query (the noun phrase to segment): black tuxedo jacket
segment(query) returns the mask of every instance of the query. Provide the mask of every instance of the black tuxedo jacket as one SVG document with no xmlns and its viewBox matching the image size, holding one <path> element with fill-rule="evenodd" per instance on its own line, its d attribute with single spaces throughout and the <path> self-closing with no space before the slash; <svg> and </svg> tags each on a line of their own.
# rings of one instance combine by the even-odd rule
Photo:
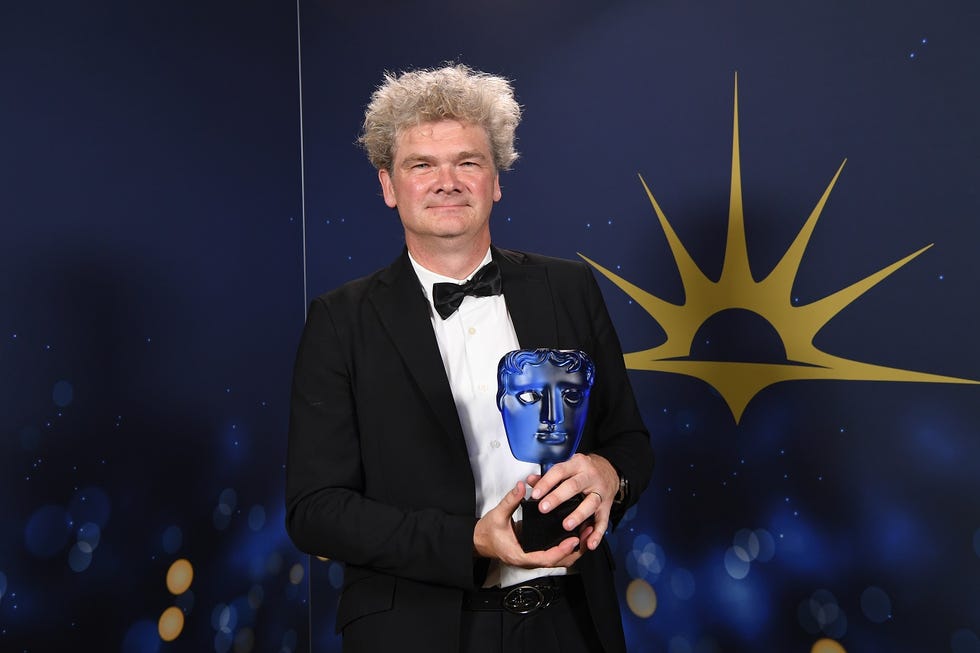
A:
<svg viewBox="0 0 980 653">
<path fill-rule="evenodd" d="M 462 591 L 479 587 L 486 565 L 474 559 L 475 487 L 462 431 L 429 317 L 429 306 L 405 251 L 392 265 L 313 300 L 296 359 L 292 393 L 286 482 L 287 530 L 299 550 L 345 562 L 345 579 L 337 616 L 337 629 L 343 633 L 345 651 L 422 650 L 433 653 L 458 653 Z M 521 346 L 581 349 L 593 359 L 596 370 L 587 423 L 578 451 L 603 455 L 631 484 L 631 501 L 647 486 L 654 459 L 625 371 L 621 349 L 596 282 L 586 264 L 492 248 L 492 256 L 501 268 L 504 297 Z M 609 550 L 604 540 L 600 549 L 584 554 L 576 566 L 584 581 L 595 626 L 610 653 L 626 651 Z"/>
</svg>

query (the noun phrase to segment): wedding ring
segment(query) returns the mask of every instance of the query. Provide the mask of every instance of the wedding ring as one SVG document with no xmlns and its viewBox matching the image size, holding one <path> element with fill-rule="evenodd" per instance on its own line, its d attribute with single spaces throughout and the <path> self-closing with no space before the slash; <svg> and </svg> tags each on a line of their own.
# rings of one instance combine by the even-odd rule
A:
<svg viewBox="0 0 980 653">
<path fill-rule="evenodd" d="M 591 491 L 590 494 L 594 494 L 599 498 L 600 502 L 601 503 L 603 499 L 602 495 L 599 492 L 595 491 Z"/>
</svg>

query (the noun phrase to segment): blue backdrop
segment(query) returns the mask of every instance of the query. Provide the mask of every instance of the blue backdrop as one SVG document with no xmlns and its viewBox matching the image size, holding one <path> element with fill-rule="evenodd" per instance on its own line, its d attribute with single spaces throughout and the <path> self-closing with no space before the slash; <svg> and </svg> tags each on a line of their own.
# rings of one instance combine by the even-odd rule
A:
<svg viewBox="0 0 980 653">
<path fill-rule="evenodd" d="M 354 144 L 365 102 L 384 71 L 458 61 L 512 78 L 527 115 L 518 133 L 522 160 L 505 176 L 491 227 L 499 245 L 593 261 L 625 351 L 659 462 L 651 488 L 612 539 L 629 646 L 637 652 L 980 651 L 980 387 L 980 352 L 975 339 L 980 159 L 980 6 L 967 0 L 845 3 L 663 1 L 442 3 L 365 1 L 356 6 L 301 0 L 298 7 L 269 2 L 86 7 L 14 6 L 0 8 L 1 56 L 0 315 L 3 474 L 0 478 L 0 650 L 233 651 L 339 651 L 332 627 L 341 566 L 297 554 L 282 531 L 282 474 L 290 367 L 306 303 L 312 296 L 390 262 L 402 246 L 398 216 L 383 205 L 373 170 Z M 783 294 L 762 282 L 782 270 Z M 736 83 L 739 149 L 732 153 Z"/>
</svg>

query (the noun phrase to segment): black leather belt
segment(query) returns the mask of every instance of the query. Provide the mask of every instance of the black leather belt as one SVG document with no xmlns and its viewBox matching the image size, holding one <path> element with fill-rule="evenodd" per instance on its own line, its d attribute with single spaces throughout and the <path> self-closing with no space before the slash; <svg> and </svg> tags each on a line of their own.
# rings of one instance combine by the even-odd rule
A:
<svg viewBox="0 0 980 653">
<path fill-rule="evenodd" d="M 563 575 L 537 578 L 514 586 L 503 588 L 488 588 L 465 592 L 463 596 L 462 609 L 472 611 L 506 611 L 515 614 L 529 614 L 547 607 L 567 592 L 569 582 L 582 582 L 577 575 L 571 576 Z"/>
</svg>

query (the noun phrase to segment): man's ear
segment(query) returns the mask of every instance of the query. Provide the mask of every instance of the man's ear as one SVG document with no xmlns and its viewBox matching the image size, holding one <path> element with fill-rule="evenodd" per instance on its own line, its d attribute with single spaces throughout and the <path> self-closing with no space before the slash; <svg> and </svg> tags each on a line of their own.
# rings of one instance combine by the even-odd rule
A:
<svg viewBox="0 0 980 653">
<path fill-rule="evenodd" d="M 390 172 L 384 168 L 378 170 L 378 177 L 382 190 L 385 203 L 390 208 L 397 208 L 397 203 L 394 188 L 392 181 Z"/>
</svg>

